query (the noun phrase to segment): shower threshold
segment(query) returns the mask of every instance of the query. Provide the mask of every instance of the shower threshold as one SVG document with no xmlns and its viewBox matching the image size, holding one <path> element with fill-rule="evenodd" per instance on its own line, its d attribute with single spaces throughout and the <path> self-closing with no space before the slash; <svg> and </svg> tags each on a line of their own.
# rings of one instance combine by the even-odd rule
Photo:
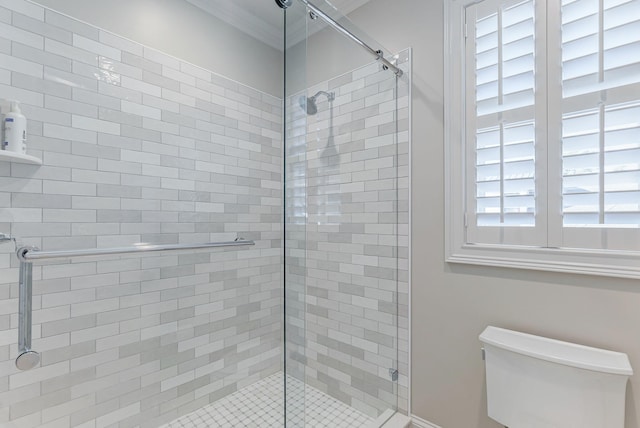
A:
<svg viewBox="0 0 640 428">
<path fill-rule="evenodd" d="M 268 427 L 279 428 L 284 427 L 283 406 L 283 373 L 279 372 L 239 390 L 223 398 L 162 426 L 161 428 L 224 428 L 249 427 L 264 428 Z M 287 404 L 287 428 L 371 428 L 379 426 L 374 419 L 314 388 L 292 377 L 287 377 L 287 393 L 289 397 Z"/>
</svg>

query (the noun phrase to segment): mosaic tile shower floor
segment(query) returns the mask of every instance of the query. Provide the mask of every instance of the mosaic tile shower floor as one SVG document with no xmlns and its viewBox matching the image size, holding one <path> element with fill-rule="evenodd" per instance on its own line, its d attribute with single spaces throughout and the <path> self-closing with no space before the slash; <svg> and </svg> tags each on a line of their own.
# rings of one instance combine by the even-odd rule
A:
<svg viewBox="0 0 640 428">
<path fill-rule="evenodd" d="M 183 416 L 160 428 L 225 428 L 248 427 L 254 428 L 283 427 L 283 374 L 278 373 L 246 387 L 228 396 L 189 414 Z M 288 393 L 292 398 L 288 403 L 289 427 L 302 428 L 312 427 L 317 428 L 362 428 L 371 426 L 375 420 L 312 387 L 306 386 L 300 381 L 290 378 L 287 382 Z"/>
</svg>

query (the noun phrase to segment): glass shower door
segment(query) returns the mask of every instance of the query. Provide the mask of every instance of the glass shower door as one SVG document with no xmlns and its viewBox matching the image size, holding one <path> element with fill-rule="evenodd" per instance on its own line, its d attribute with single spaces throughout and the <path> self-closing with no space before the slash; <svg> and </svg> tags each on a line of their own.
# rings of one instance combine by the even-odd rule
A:
<svg viewBox="0 0 640 428">
<path fill-rule="evenodd" d="M 284 356 L 285 387 L 284 404 L 285 427 L 304 427 L 306 406 L 305 379 L 307 356 L 306 328 L 307 238 L 307 176 L 306 172 L 307 154 L 307 116 L 304 110 L 299 108 L 299 99 L 306 94 L 306 58 L 307 10 L 297 1 L 284 11 L 284 51 L 285 69 L 284 82 L 285 96 L 283 100 L 284 110 L 284 151 L 284 238 L 283 288 L 284 292 Z"/>
<path fill-rule="evenodd" d="M 381 425 L 399 409 L 406 411 L 408 252 L 408 52 L 395 56 L 383 54 L 407 72 L 399 76 L 326 20 L 330 19 L 370 46 L 380 46 L 323 0 L 312 3 L 295 2 L 287 11 L 285 122 L 285 188 L 288 196 L 285 206 L 285 230 L 297 233 L 295 240 L 285 240 L 285 266 L 298 274 L 285 276 L 285 294 L 295 294 L 295 310 L 287 307 L 286 328 L 286 346 L 290 346 L 289 328 L 295 332 L 296 355 L 287 353 L 287 371 L 290 363 L 295 367 L 295 378 L 304 381 L 304 397 L 292 396 L 287 390 L 286 403 L 303 407 L 290 426 L 302 426 L 302 413 L 307 426 L 331 420 L 335 427 L 365 426 L 372 423 Z M 287 297 L 285 306 L 294 304 Z"/>
</svg>

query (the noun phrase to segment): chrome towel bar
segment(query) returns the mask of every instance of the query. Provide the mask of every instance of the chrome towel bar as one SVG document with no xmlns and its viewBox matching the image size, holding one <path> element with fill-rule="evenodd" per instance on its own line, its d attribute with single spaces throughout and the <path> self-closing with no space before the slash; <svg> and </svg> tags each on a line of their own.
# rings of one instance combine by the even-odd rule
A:
<svg viewBox="0 0 640 428">
<path fill-rule="evenodd" d="M 140 244 L 129 247 L 84 249 L 74 250 L 42 251 L 34 247 L 22 247 L 17 250 L 17 256 L 20 262 L 19 283 L 19 354 L 15 361 L 16 367 L 20 370 L 29 370 L 37 366 L 40 361 L 39 353 L 31 349 L 32 317 L 32 270 L 34 262 L 42 260 L 50 260 L 97 256 L 133 254 L 152 252 L 178 251 L 225 247 L 251 246 L 255 245 L 255 241 L 240 239 L 234 241 L 226 242 L 216 242 L 189 244 L 166 244 L 161 245 L 149 244 Z"/>
<path fill-rule="evenodd" d="M 227 247 L 255 245 L 254 241 L 238 239 L 234 241 L 187 244 L 164 244 L 160 245 L 152 244 L 139 244 L 128 247 L 103 248 L 72 250 L 42 251 L 38 249 L 30 247 L 23 247 L 17 250 L 17 254 L 20 261 L 31 262 L 42 260 L 65 259 L 69 258 L 127 254 L 131 254 L 151 252 L 190 250 L 223 247 Z"/>
</svg>

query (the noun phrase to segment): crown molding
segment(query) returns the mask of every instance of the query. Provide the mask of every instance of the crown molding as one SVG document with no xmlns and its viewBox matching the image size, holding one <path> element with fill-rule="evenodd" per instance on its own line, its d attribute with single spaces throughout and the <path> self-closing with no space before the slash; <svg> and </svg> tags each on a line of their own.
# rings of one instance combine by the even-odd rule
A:
<svg viewBox="0 0 640 428">
<path fill-rule="evenodd" d="M 230 2 L 226 0 L 186 0 L 186 1 L 251 36 L 278 50 L 283 51 L 283 20 L 274 20 L 272 14 L 268 20 L 263 15 L 265 5 L 261 4 L 261 9 L 255 8 L 249 9 L 246 5 L 236 2 Z M 319 7 L 335 9 L 339 14 L 346 15 L 365 4 L 370 0 L 315 0 Z M 316 25 L 307 35 L 307 26 L 303 20 L 292 24 L 288 30 L 288 46 L 292 46 L 302 41 L 307 37 L 324 28 L 326 25 Z M 272 7 L 277 10 L 275 3 L 270 2 L 268 7 Z"/>
<path fill-rule="evenodd" d="M 273 25 L 252 10 L 249 10 L 233 2 L 210 0 L 186 0 L 186 1 L 219 19 L 229 24 L 272 47 L 281 51 L 283 50 L 283 36 L 282 25 Z M 277 8 L 274 2 L 273 7 Z"/>
</svg>

